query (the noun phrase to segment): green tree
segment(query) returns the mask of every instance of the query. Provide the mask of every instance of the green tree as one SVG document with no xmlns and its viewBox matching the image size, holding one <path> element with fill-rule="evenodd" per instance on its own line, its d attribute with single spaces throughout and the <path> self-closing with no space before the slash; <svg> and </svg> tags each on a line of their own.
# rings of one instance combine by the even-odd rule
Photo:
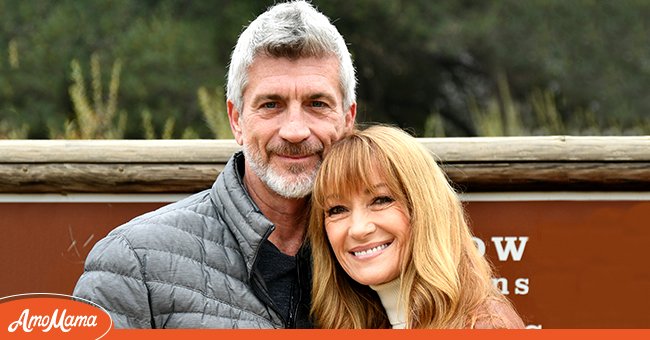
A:
<svg viewBox="0 0 650 340">
<path fill-rule="evenodd" d="M 650 2 L 640 0 L 622 2 L 541 0 L 518 1 L 398 0 L 388 1 L 366 0 L 314 0 L 315 4 L 335 22 L 349 44 L 358 72 L 359 121 L 390 122 L 421 134 L 432 133 L 457 136 L 480 135 L 486 120 L 476 112 L 492 112 L 503 134 L 590 133 L 647 134 L 650 106 L 646 94 L 650 88 L 650 27 L 645 22 L 650 13 Z M 68 90 L 74 81 L 69 77 L 71 60 L 90 65 L 93 54 L 101 55 L 103 61 L 121 61 L 119 107 L 131 114 L 149 112 L 149 119 L 130 119 L 123 132 L 126 138 L 145 138 L 152 131 L 171 131 L 171 137 L 213 138 L 213 128 L 206 121 L 206 107 L 197 94 L 198 90 L 223 88 L 230 53 L 241 28 L 275 1 L 95 0 L 24 1 L 0 0 L 0 120 L 20 131 L 26 124 L 29 138 L 48 138 L 48 126 L 60 127 L 75 119 L 75 103 Z M 110 79 L 111 67 L 101 68 L 101 79 Z M 211 101 L 219 101 L 218 94 L 210 93 Z"/>
</svg>

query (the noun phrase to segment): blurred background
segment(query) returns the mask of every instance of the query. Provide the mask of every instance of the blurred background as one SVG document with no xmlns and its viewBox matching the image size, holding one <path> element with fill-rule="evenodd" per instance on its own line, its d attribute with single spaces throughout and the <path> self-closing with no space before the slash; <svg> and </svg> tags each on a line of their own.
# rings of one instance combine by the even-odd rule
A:
<svg viewBox="0 0 650 340">
<path fill-rule="evenodd" d="M 420 137 L 435 136 L 592 135 L 650 135 L 650 1 L 639 0 L 617 1 L 505 0 L 497 1 L 425 0 L 391 1 L 369 0 L 313 0 L 314 4 L 332 19 L 348 43 L 358 72 L 358 122 L 385 122 L 398 125 Z M 274 1 L 216 0 L 205 1 L 173 0 L 31 0 L 0 0 L 0 139 L 118 138 L 142 139 L 165 138 L 231 138 L 225 110 L 223 90 L 229 56 L 241 29 Z"/>
</svg>

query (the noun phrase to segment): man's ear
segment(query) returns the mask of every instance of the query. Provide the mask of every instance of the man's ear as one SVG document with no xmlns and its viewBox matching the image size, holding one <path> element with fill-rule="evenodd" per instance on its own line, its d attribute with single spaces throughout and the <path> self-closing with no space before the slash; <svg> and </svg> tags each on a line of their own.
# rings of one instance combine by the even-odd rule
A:
<svg viewBox="0 0 650 340">
<path fill-rule="evenodd" d="M 231 100 L 227 100 L 227 108 L 230 126 L 234 137 L 239 145 L 243 145 L 242 128 L 240 124 L 240 117 L 241 117 L 240 113 L 236 108 L 234 104 Z"/>
<path fill-rule="evenodd" d="M 355 126 L 355 122 L 357 110 L 357 106 L 356 102 L 355 102 L 350 105 L 349 111 L 345 113 L 345 126 L 348 131 L 352 131 Z"/>
</svg>

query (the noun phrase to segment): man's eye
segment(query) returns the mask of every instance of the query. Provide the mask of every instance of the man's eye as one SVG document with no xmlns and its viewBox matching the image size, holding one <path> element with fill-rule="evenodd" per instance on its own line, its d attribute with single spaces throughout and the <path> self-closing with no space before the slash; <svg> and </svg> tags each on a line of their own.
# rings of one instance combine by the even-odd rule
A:
<svg viewBox="0 0 650 340">
<path fill-rule="evenodd" d="M 388 196 L 378 196 L 380 197 L 376 197 L 373 201 L 372 204 L 382 205 L 391 203 L 395 201 L 392 197 Z"/>
<path fill-rule="evenodd" d="M 263 108 L 268 109 L 272 109 L 277 108 L 277 103 L 275 102 L 267 102 L 262 105 Z"/>
<path fill-rule="evenodd" d="M 324 102 L 320 101 L 313 101 L 311 104 L 312 107 L 323 108 L 321 107 L 326 107 L 326 104 Z"/>
<path fill-rule="evenodd" d="M 326 214 L 328 217 L 332 217 L 331 216 L 343 213 L 346 211 L 345 207 L 341 206 L 335 206 L 328 209 L 327 209 Z"/>
</svg>

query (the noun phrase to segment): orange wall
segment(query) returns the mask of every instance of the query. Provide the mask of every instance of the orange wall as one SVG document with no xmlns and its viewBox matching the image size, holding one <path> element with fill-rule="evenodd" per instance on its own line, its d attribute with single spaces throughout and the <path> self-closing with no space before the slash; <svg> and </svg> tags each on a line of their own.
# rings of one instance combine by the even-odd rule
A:
<svg viewBox="0 0 650 340">
<path fill-rule="evenodd" d="M 650 263 L 650 201 L 549 201 L 545 202 L 470 202 L 467 207 L 476 234 L 486 244 L 486 253 L 498 269 L 500 276 L 508 280 L 509 296 L 529 324 L 539 324 L 544 328 L 650 328 Z M 520 261 L 514 261 L 511 256 L 505 261 L 500 261 L 496 253 L 496 247 L 490 239 L 494 236 L 529 237 Z M 522 294 L 526 289 L 516 289 L 517 278 L 522 285 L 527 278 L 528 293 Z"/>
<path fill-rule="evenodd" d="M 155 209 L 164 203 L 0 203 L 0 259 L 0 271 L 2 278 L 0 285 L 0 296 L 31 292 L 49 292 L 71 294 L 77 279 L 83 271 L 83 261 L 94 244 L 115 227 L 142 213 Z"/>
<path fill-rule="evenodd" d="M 650 201 L 522 201 L 518 202 L 468 202 L 466 206 L 471 223 L 477 236 L 477 243 L 494 264 L 499 273 L 497 285 L 510 297 L 528 324 L 549 328 L 650 328 L 650 264 Z M 118 225 L 141 213 L 155 209 L 165 203 L 0 203 L 0 296 L 32 292 L 48 292 L 70 294 L 82 270 L 83 261 L 94 243 Z M 512 253 L 501 261 L 498 257 L 499 244 L 505 251 L 510 238 L 513 253 L 522 256 L 517 261 Z"/>
</svg>

